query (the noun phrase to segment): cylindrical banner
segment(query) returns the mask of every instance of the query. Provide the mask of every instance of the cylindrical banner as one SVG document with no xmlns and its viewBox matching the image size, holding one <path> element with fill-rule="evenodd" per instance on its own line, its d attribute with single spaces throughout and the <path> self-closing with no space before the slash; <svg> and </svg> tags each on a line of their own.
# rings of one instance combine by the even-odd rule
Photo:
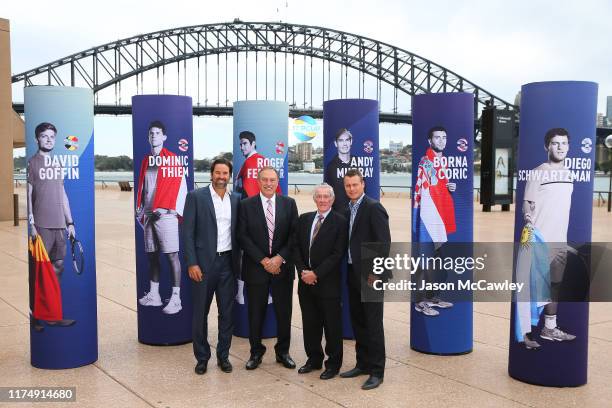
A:
<svg viewBox="0 0 612 408">
<path fill-rule="evenodd" d="M 348 211 L 348 198 L 344 189 L 343 180 L 345 173 L 350 169 L 357 169 L 362 173 L 365 183 L 365 194 L 374 199 L 379 200 L 380 196 L 379 132 L 379 106 L 377 100 L 355 99 L 343 99 L 337 100 L 325 101 L 323 106 L 324 146 L 324 181 L 332 186 L 334 190 L 335 200 L 333 206 L 335 210 L 343 214 Z M 350 339 L 354 337 L 351 323 L 348 296 L 346 259 L 341 264 L 342 272 L 342 308 L 343 334 L 344 338 Z"/>
<path fill-rule="evenodd" d="M 26 133 L 28 225 L 31 338 L 31 364 L 39 368 L 54 369 L 73 368 L 95 362 L 98 358 L 95 243 L 93 99 L 91 89 L 63 87 L 38 86 L 25 88 L 25 121 Z"/>
<path fill-rule="evenodd" d="M 597 100 L 597 83 L 566 81 L 524 84 L 521 91 L 521 115 L 517 173 L 518 177 L 516 198 L 514 281 L 524 283 L 523 290 L 514 294 L 511 312 L 509 360 L 509 375 L 517 379 L 529 383 L 551 386 L 577 386 L 587 383 L 588 319 L 588 303 L 569 301 L 584 283 L 588 285 L 595 158 L 595 124 Z"/>
<path fill-rule="evenodd" d="M 471 256 L 471 244 L 473 240 L 473 178 L 474 96 L 470 93 L 443 93 L 412 96 L 413 123 L 412 132 L 412 187 L 412 257 L 432 257 L 441 259 Z M 458 292 L 448 293 L 429 289 L 425 285 L 457 282 L 471 277 L 471 270 L 460 275 L 453 270 L 446 270 L 433 262 L 412 276 L 417 280 L 417 287 L 424 289 L 413 292 L 411 307 L 410 342 L 412 349 L 425 353 L 448 355 L 466 353 L 472 351 L 473 331 L 473 304 L 465 300 L 472 295 Z"/>
<path fill-rule="evenodd" d="M 273 166 L 278 172 L 280 176 L 278 194 L 288 195 L 288 126 L 289 108 L 287 102 L 277 101 L 238 101 L 233 104 L 233 150 L 234 182 L 233 193 L 240 194 L 243 199 L 260 193 L 256 177 L 260 168 L 266 166 Z M 248 312 L 248 300 L 243 280 L 238 279 L 236 301 L 234 307 L 234 335 L 241 337 L 249 337 Z M 277 328 L 270 295 L 261 337 L 267 338 L 276 336 Z"/>
<path fill-rule="evenodd" d="M 156 345 L 171 345 L 191 342 L 192 307 L 190 284 L 182 256 L 180 227 L 187 193 L 193 189 L 193 136 L 192 99 L 186 96 L 164 95 L 142 95 L 132 97 L 134 183 L 135 235 L 138 321 L 138 338 L 141 343 Z"/>
</svg>

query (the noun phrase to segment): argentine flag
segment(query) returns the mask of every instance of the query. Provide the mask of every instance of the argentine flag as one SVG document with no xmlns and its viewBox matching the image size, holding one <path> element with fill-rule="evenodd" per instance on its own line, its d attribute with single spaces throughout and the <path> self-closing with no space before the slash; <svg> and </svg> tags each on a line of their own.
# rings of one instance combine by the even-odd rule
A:
<svg viewBox="0 0 612 408">
<path fill-rule="evenodd" d="M 550 267 L 548 246 L 539 231 L 530 224 L 526 224 L 522 231 L 519 250 L 517 255 L 515 279 L 516 283 L 524 283 L 522 291 L 514 293 L 514 303 L 516 316 L 515 321 L 514 333 L 517 342 L 523 342 L 525 334 L 531 332 L 531 326 L 537 326 L 542 311 L 545 305 L 550 303 Z"/>
</svg>

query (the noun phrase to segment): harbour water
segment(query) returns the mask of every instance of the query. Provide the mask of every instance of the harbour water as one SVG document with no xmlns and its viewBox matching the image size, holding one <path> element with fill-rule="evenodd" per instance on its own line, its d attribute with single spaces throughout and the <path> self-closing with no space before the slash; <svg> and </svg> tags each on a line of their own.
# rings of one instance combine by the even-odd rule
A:
<svg viewBox="0 0 612 408">
<path fill-rule="evenodd" d="M 380 182 L 381 186 L 385 192 L 408 192 L 411 185 L 411 173 L 406 172 L 400 173 L 386 173 L 382 172 L 380 176 Z M 307 187 L 323 182 L 323 174 L 319 174 L 295 172 L 289 172 L 289 186 Z M 95 179 L 97 183 L 104 183 L 123 181 L 133 181 L 133 173 L 126 171 L 105 171 L 107 172 L 95 171 Z M 606 175 L 596 175 L 595 182 L 594 191 L 597 192 L 607 193 L 609 185 L 609 177 Z M 206 183 L 210 180 L 210 174 L 207 172 L 195 172 L 195 181 L 197 184 Z M 480 188 L 480 175 L 476 173 L 474 176 L 474 189 Z M 25 180 L 25 173 L 17 173 L 13 175 L 15 180 Z M 516 176 L 513 183 L 516 187 Z"/>
</svg>

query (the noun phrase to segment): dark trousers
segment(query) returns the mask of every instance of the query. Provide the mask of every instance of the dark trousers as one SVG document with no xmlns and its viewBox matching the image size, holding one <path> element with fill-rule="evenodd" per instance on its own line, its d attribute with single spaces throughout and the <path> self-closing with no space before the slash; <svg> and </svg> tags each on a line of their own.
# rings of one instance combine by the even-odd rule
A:
<svg viewBox="0 0 612 408">
<path fill-rule="evenodd" d="M 232 271 L 231 254 L 216 256 L 212 266 L 209 270 L 203 270 L 204 277 L 201 282 L 192 281 L 193 315 L 192 327 L 193 339 L 193 347 L 195 358 L 199 361 L 208 361 L 211 355 L 210 346 L 208 340 L 208 315 L 213 296 L 216 296 L 218 312 L 218 330 L 217 359 L 224 359 L 228 358 L 233 332 L 233 320 L 232 311 L 236 290 L 236 281 Z"/>
<path fill-rule="evenodd" d="M 308 362 L 315 367 L 321 366 L 324 358 L 323 350 L 321 344 L 324 329 L 326 343 L 325 348 L 325 352 L 329 358 L 325 361 L 325 368 L 338 371 L 342 365 L 343 353 L 342 330 L 342 322 L 340 298 L 324 298 L 313 295 L 311 289 L 300 286 L 298 292 L 300 305 L 302 313 L 302 318 L 305 350 L 308 357 Z"/>
<path fill-rule="evenodd" d="M 288 280 L 272 279 L 268 284 L 246 284 L 248 303 L 249 331 L 250 348 L 251 355 L 260 356 L 264 354 L 266 349 L 262 342 L 261 334 L 266 314 L 269 292 L 271 292 L 275 314 L 277 322 L 277 342 L 275 346 L 275 350 L 276 354 L 284 354 L 289 352 L 291 324 L 293 285 L 293 280 Z"/>
<path fill-rule="evenodd" d="M 361 297 L 361 288 L 359 282 L 354 278 L 352 266 L 349 263 L 348 268 L 349 281 L 348 285 L 349 303 L 351 320 L 356 342 L 355 346 L 356 352 L 357 367 L 363 370 L 369 371 L 372 376 L 384 377 L 385 360 L 385 348 L 383 318 L 383 302 L 362 302 Z"/>
</svg>

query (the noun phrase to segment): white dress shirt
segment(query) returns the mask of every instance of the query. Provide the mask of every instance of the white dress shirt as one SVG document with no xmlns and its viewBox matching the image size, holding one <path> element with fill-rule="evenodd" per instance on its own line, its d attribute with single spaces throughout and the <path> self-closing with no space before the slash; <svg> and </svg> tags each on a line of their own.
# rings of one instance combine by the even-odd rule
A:
<svg viewBox="0 0 612 408">
<path fill-rule="evenodd" d="M 214 207 L 217 226 L 217 252 L 224 252 L 232 249 L 231 236 L 231 211 L 230 192 L 226 190 L 226 192 L 222 198 L 218 195 L 211 184 L 209 187 Z"/>
<path fill-rule="evenodd" d="M 276 194 L 274 194 L 270 199 L 266 198 L 260 191 L 260 196 L 262 204 L 263 211 L 265 216 L 267 213 L 268 203 L 268 199 L 272 201 L 272 207 L 271 209 L 273 218 L 276 224 L 275 213 L 275 202 Z"/>
</svg>

